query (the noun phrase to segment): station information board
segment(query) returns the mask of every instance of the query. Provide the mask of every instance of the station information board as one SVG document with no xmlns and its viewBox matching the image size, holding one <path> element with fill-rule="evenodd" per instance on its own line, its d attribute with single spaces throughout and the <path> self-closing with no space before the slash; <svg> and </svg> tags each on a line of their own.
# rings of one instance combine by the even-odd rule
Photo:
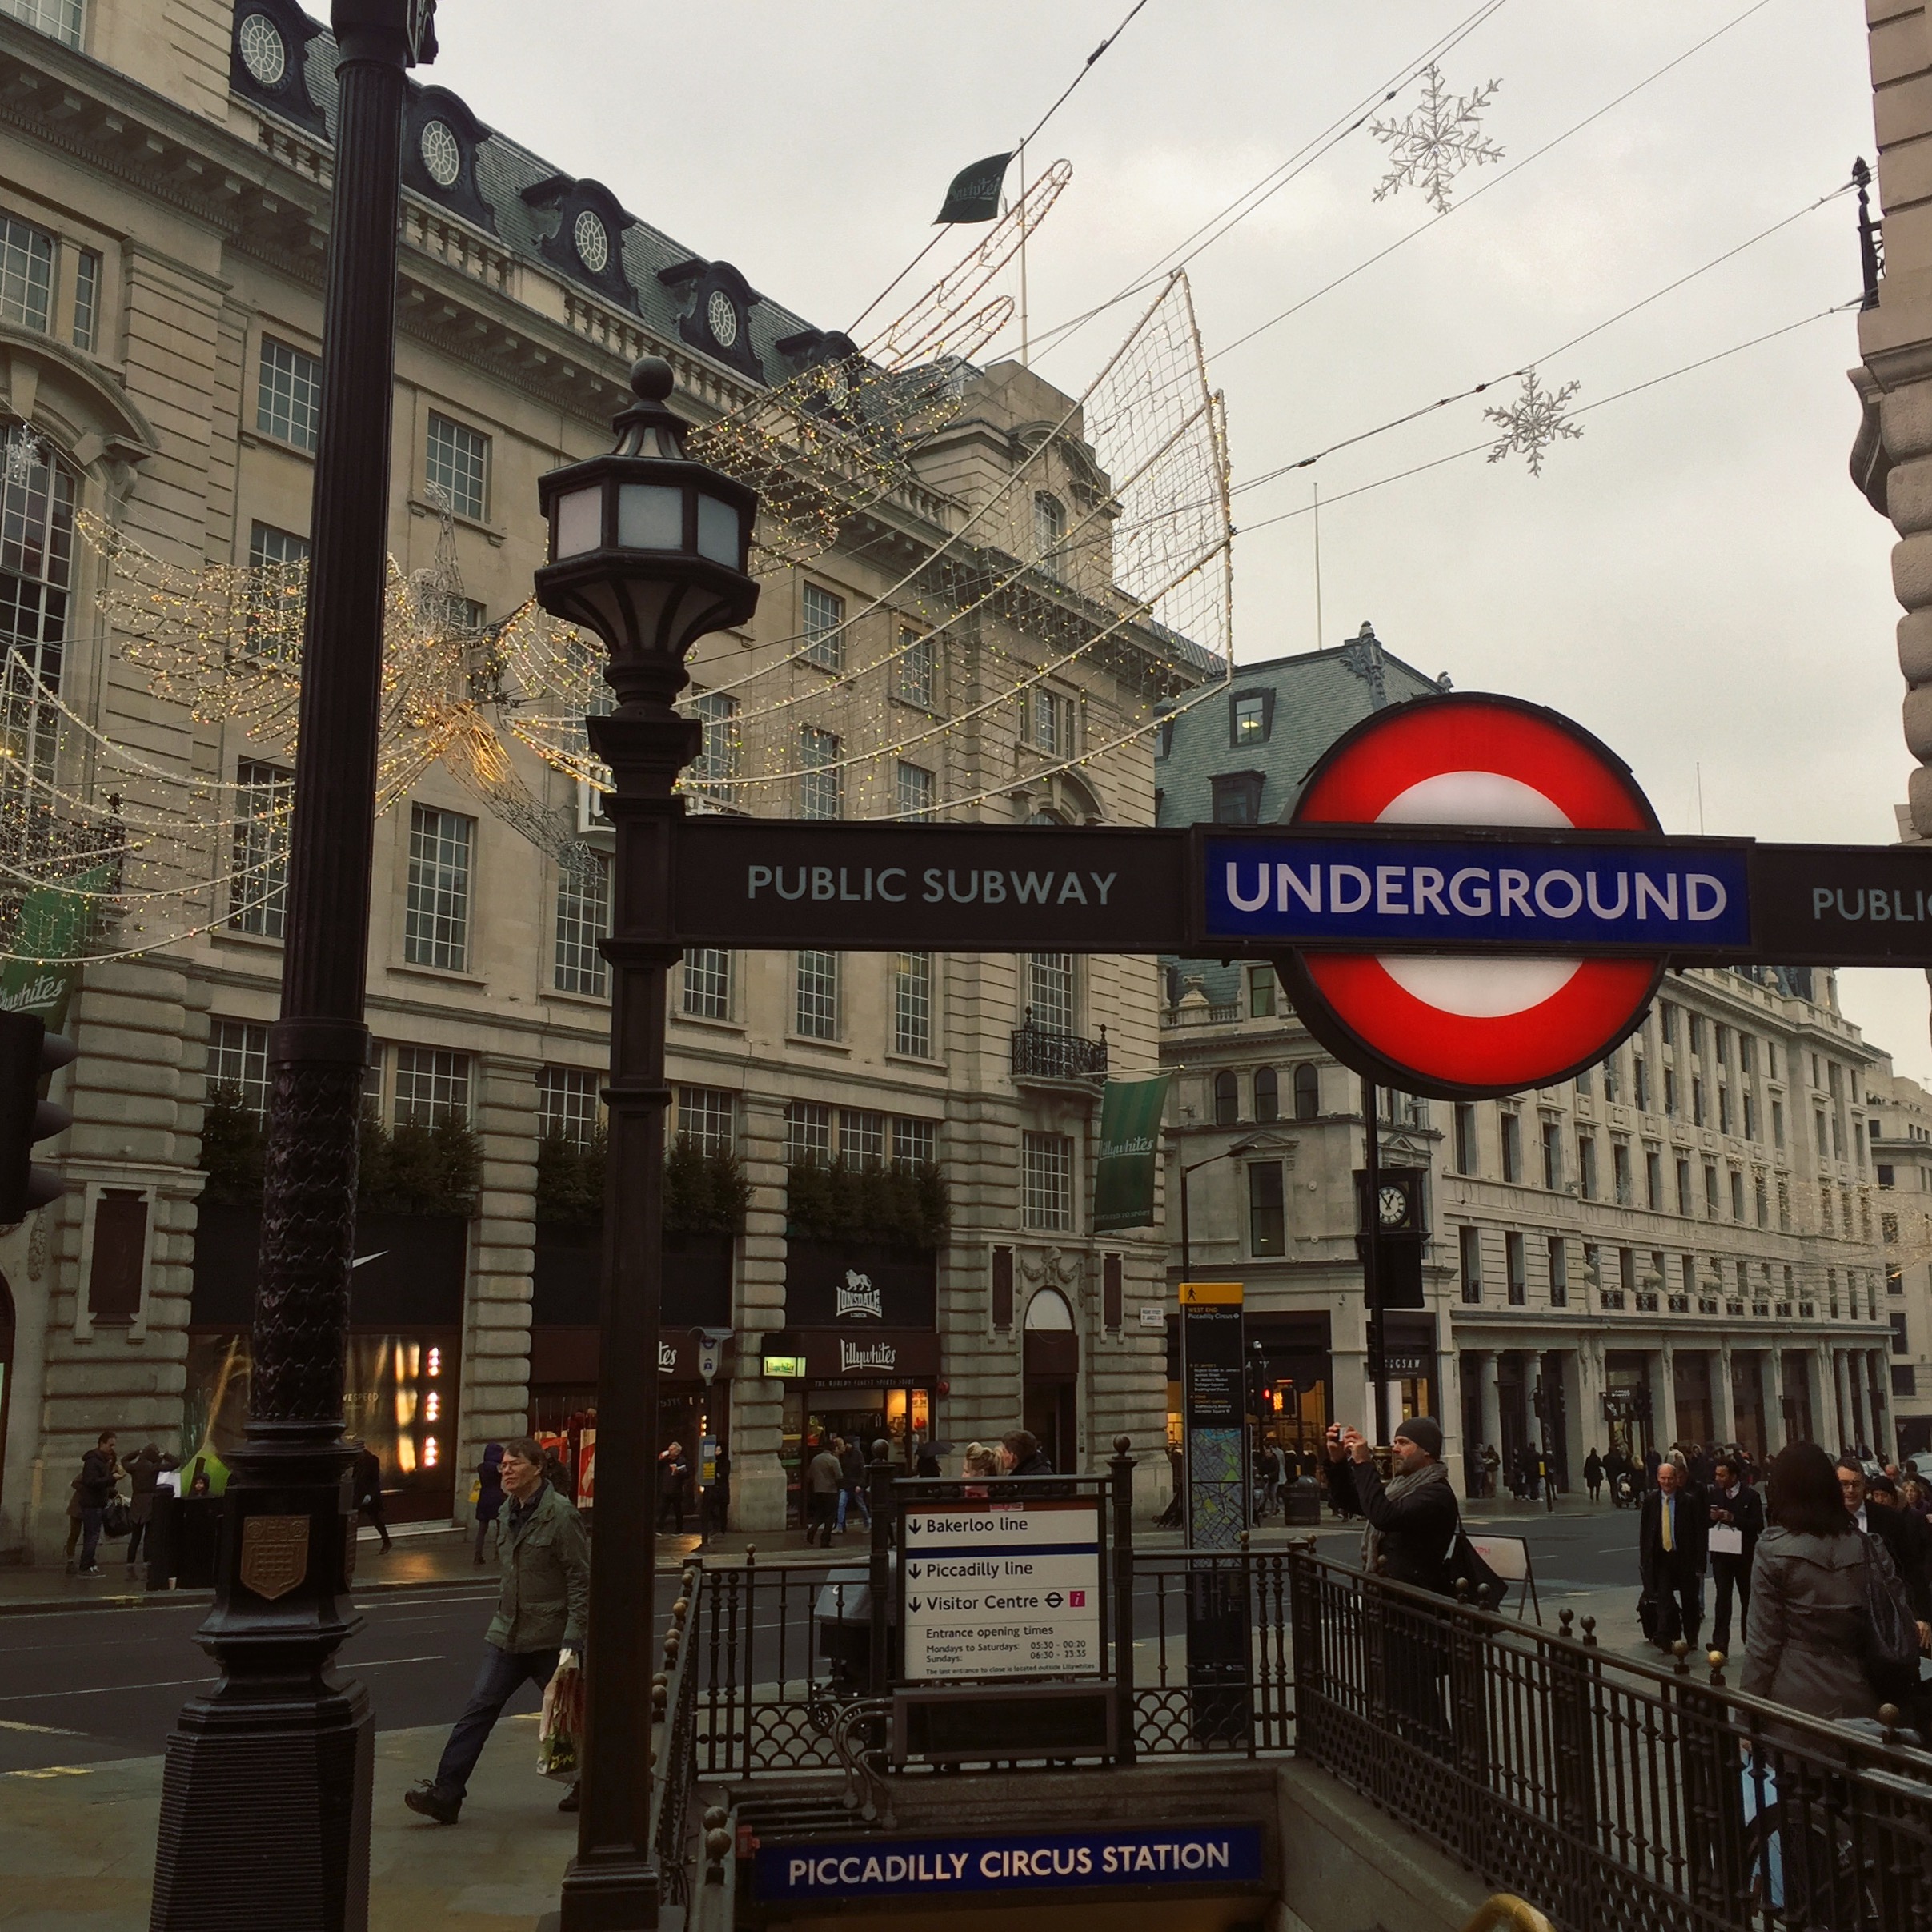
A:
<svg viewBox="0 0 1932 1932">
<path fill-rule="evenodd" d="M 1089 1496 L 993 1501 L 964 1499 L 907 1509 L 900 1555 L 905 1678 L 912 1683 L 1028 1676 L 1096 1676 L 1103 1670 L 1099 1501 Z"/>
</svg>

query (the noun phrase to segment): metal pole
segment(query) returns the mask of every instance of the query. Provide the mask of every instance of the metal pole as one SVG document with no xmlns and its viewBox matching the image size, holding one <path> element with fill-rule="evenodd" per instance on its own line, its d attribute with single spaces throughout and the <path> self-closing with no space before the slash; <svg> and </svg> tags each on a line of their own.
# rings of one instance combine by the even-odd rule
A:
<svg viewBox="0 0 1932 1932">
<path fill-rule="evenodd" d="M 1191 1256 L 1188 1208 L 1188 1181 L 1192 1168 L 1184 1164 L 1181 1168 L 1180 1177 L 1181 1263 L 1181 1280 L 1184 1282 L 1191 1280 Z"/>
<path fill-rule="evenodd" d="M 270 1031 L 271 1099 L 246 1445 L 232 1457 L 214 1605 L 198 1636 L 222 1672 L 214 1690 L 185 1705 L 167 1746 L 150 1924 L 157 1932 L 262 1926 L 355 1932 L 367 1923 L 373 1735 L 367 1694 L 327 1675 L 334 1652 L 359 1625 L 347 1595 L 354 1557 L 353 1450 L 343 1441 L 343 1392 L 367 1032 L 363 1024 L 387 559 L 400 157 L 407 67 L 433 58 L 432 0 L 335 0 L 338 110 L 323 343 L 323 378 L 280 1017 Z"/>
<path fill-rule="evenodd" d="M 1116 1706 L 1115 1763 L 1123 1766 L 1133 1765 L 1136 1756 L 1134 1684 L 1134 1576 L 1132 1527 L 1133 1458 L 1128 1453 L 1132 1439 L 1123 1434 L 1114 1440 L 1115 1453 L 1109 1464 L 1112 1507 L 1112 1541 L 1114 1570 L 1112 1626 Z"/>
<path fill-rule="evenodd" d="M 1377 1445 L 1389 1443 L 1390 1423 L 1385 1373 L 1385 1342 L 1379 1250 L 1381 1176 L 1377 1086 L 1366 1078 L 1361 1082 L 1365 1128 L 1365 1213 L 1364 1281 L 1368 1330 L 1369 1372 L 1373 1392 L 1372 1420 Z"/>
</svg>

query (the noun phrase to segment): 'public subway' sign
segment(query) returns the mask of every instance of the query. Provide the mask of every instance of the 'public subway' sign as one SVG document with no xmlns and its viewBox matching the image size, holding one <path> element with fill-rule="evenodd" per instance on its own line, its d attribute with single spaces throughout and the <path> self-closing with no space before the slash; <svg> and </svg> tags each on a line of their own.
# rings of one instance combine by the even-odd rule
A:
<svg viewBox="0 0 1932 1932">
<path fill-rule="evenodd" d="M 1265 1882 L 1261 1828 L 1254 1823 L 1069 1831 L 1032 1831 L 984 1837 L 764 1843 L 756 1852 L 752 1888 L 760 1904 L 896 1898 L 940 1898 L 969 1893 L 1201 1886 L 1221 1890 L 1256 1886 Z"/>
</svg>

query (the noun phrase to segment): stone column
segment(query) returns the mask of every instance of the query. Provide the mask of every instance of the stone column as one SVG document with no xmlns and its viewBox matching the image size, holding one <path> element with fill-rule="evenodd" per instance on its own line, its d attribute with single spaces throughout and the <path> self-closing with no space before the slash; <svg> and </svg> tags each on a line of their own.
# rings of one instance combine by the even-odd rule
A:
<svg viewBox="0 0 1932 1932">
<path fill-rule="evenodd" d="M 1872 1430 L 1871 1445 L 1882 1463 L 1892 1460 L 1897 1448 L 1890 1415 L 1889 1357 L 1884 1349 L 1863 1350 L 1866 1367 Z"/>
<path fill-rule="evenodd" d="M 1607 1427 L 1603 1412 L 1603 1398 L 1605 1385 L 1604 1351 L 1601 1337 L 1585 1337 L 1573 1357 L 1576 1365 L 1576 1399 L 1571 1412 L 1571 1467 L 1573 1483 L 1581 1481 L 1583 1462 L 1592 1446 L 1602 1453 L 1607 1447 Z"/>
<path fill-rule="evenodd" d="M 1675 1397 L 1675 1345 L 1665 1340 L 1654 1358 L 1653 1442 L 1660 1453 L 1667 1457 L 1677 1438 L 1678 1432 Z"/>
<path fill-rule="evenodd" d="M 1857 1431 L 1858 1414 L 1851 1398 L 1850 1377 L 1846 1350 L 1833 1349 L 1830 1353 L 1838 1412 L 1838 1428 L 1830 1445 L 1834 1449 L 1853 1445 Z"/>
<path fill-rule="evenodd" d="M 741 1159 L 750 1192 L 734 1293 L 735 1361 L 731 1393 L 732 1529 L 748 1532 L 782 1532 L 786 1517 L 785 1474 L 781 1461 L 784 1384 L 766 1381 L 758 1373 L 764 1336 L 784 1323 L 786 1123 L 783 1100 L 748 1093 L 743 1102 Z"/>
<path fill-rule="evenodd" d="M 1493 1447 L 1501 1452 L 1501 1437 L 1499 1379 L 1500 1357 L 1496 1350 L 1484 1350 L 1478 1356 L 1483 1445 Z"/>
<path fill-rule="evenodd" d="M 1714 1425 L 1720 1443 L 1727 1445 L 1736 1441 L 1737 1422 L 1732 1353 L 1729 1341 L 1721 1343 L 1718 1363 L 1718 1385 L 1714 1391 Z"/>
<path fill-rule="evenodd" d="M 1834 1453 L 1842 1443 L 1842 1430 L 1832 1352 L 1828 1343 L 1819 1341 L 1812 1346 L 1808 1369 L 1811 1385 L 1813 1439 Z"/>
</svg>

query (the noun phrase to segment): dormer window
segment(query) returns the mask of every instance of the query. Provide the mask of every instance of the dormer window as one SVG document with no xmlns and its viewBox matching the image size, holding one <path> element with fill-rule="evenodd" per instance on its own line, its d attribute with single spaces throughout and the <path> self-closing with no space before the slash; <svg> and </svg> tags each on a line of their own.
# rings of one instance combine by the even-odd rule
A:
<svg viewBox="0 0 1932 1932">
<path fill-rule="evenodd" d="M 406 186 L 452 210 L 489 234 L 497 232 L 494 212 L 476 187 L 476 155 L 490 134 L 458 95 L 441 86 L 418 87 L 412 83 L 408 94 L 403 155 L 403 180 Z"/>
<path fill-rule="evenodd" d="M 705 311 L 707 325 L 714 342 L 722 349 L 729 350 L 736 344 L 740 332 L 737 310 L 728 293 L 722 289 L 713 289 L 708 299 Z"/>
<path fill-rule="evenodd" d="M 763 299 L 730 263 L 691 258 L 659 271 L 659 279 L 667 287 L 681 291 L 690 304 L 677 322 L 680 336 L 694 347 L 758 379 L 764 380 L 766 374 L 750 338 L 750 312 Z M 793 353 L 812 346 L 813 339 L 808 335 L 788 338 L 780 353 Z"/>
<path fill-rule="evenodd" d="M 457 138 L 446 121 L 432 119 L 425 123 L 419 138 L 418 150 L 426 172 L 435 184 L 446 189 L 455 185 L 461 173 L 463 155 Z"/>
<path fill-rule="evenodd" d="M 1067 515 L 1064 505 L 1052 493 L 1043 491 L 1034 493 L 1034 535 L 1039 566 L 1056 576 L 1061 574 L 1060 548 L 1064 541 L 1067 527 Z"/>
<path fill-rule="evenodd" d="M 1230 744 L 1236 747 L 1257 745 L 1266 743 L 1271 736 L 1274 693 L 1271 691 L 1237 692 L 1230 697 Z"/>
<path fill-rule="evenodd" d="M 238 30 L 237 42 L 243 62 L 251 76 L 263 87 L 274 89 L 280 85 L 287 72 L 288 54 L 281 31 L 267 14 L 257 12 L 245 14 Z"/>
<path fill-rule="evenodd" d="M 307 17 L 297 0 L 245 0 L 235 10 L 231 34 L 230 81 L 236 92 L 318 133 L 326 132 L 326 118 L 308 94 L 305 73 L 307 43 L 325 30 Z"/>
<path fill-rule="evenodd" d="M 609 263 L 611 251 L 608 231 L 595 212 L 587 208 L 579 212 L 572 228 L 572 239 L 580 263 L 593 275 L 601 274 Z"/>
<path fill-rule="evenodd" d="M 624 210 L 608 189 L 598 182 L 557 174 L 524 188 L 522 198 L 533 208 L 555 210 L 557 226 L 538 244 L 540 254 L 549 262 L 625 308 L 638 311 L 637 295 L 623 270 L 623 237 L 638 218 Z"/>
<path fill-rule="evenodd" d="M 1211 780 L 1213 822 L 1219 824 L 1257 824 L 1260 820 L 1265 774 L 1251 771 L 1216 775 Z"/>
</svg>

